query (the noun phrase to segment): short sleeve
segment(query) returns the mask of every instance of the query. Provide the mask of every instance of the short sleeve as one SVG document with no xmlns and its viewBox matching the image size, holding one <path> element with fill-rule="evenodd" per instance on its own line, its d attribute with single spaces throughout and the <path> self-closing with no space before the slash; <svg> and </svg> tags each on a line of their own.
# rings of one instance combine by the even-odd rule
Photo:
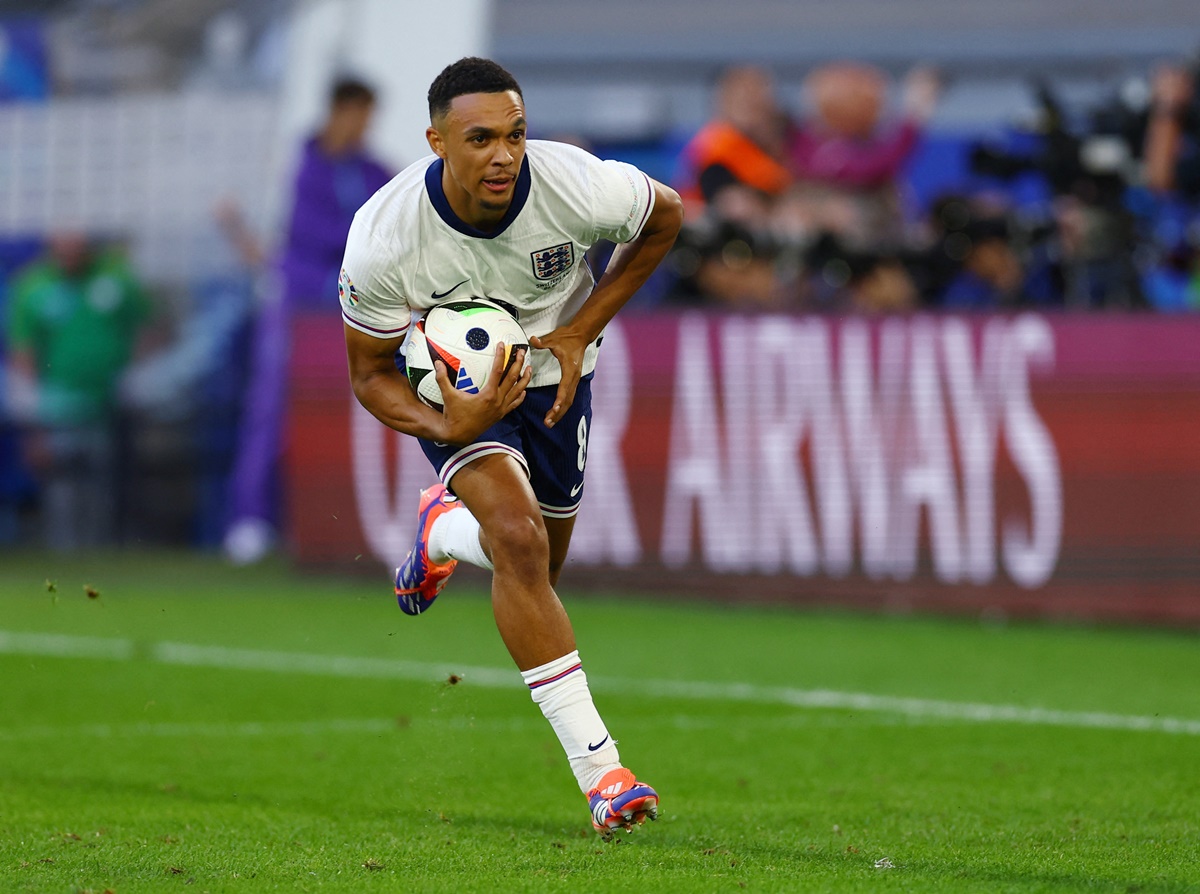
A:
<svg viewBox="0 0 1200 894">
<path fill-rule="evenodd" d="M 338 289 L 342 318 L 346 324 L 366 334 L 383 339 L 405 337 L 409 326 L 411 310 L 398 279 L 399 259 L 394 251 L 387 251 L 357 216 L 349 233 L 338 284 Z"/>
<path fill-rule="evenodd" d="M 639 235 L 653 208 L 655 194 L 650 178 L 639 169 L 629 164 L 613 160 L 597 160 L 589 168 L 588 172 L 591 183 L 592 209 L 596 239 L 605 239 L 618 243 L 630 242 Z"/>
</svg>

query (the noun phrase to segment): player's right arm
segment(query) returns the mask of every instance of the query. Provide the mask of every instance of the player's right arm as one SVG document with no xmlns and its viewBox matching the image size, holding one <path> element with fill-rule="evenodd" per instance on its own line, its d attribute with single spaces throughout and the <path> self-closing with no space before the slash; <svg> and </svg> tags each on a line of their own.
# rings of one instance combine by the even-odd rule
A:
<svg viewBox="0 0 1200 894">
<path fill-rule="evenodd" d="M 519 356 L 506 373 L 504 369 L 504 348 L 499 344 L 488 383 L 476 394 L 459 391 L 450 382 L 444 364 L 435 362 L 435 372 L 444 403 L 444 412 L 440 413 L 420 401 L 404 376 L 396 367 L 395 355 L 404 341 L 403 337 L 377 338 L 344 323 L 350 378 L 355 396 L 364 407 L 383 424 L 403 433 L 451 445 L 467 445 L 523 401 L 531 373 L 529 369 L 522 371 L 523 359 Z"/>
</svg>

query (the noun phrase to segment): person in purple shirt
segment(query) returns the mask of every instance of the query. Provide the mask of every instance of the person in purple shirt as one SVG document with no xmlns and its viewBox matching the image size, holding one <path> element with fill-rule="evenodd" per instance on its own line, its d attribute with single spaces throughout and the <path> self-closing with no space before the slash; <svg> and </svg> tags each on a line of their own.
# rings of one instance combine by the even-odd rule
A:
<svg viewBox="0 0 1200 894">
<path fill-rule="evenodd" d="M 897 248 L 903 243 L 904 217 L 898 186 L 904 168 L 917 148 L 923 129 L 935 110 L 940 90 L 940 78 L 932 69 L 916 68 L 906 76 L 901 98 L 902 114 L 898 122 L 884 121 L 889 82 L 884 72 L 868 64 L 840 61 L 819 67 L 806 78 L 804 85 L 811 113 L 793 129 L 787 149 L 790 167 L 799 184 L 795 198 L 805 205 L 820 229 L 828 230 L 857 249 Z"/>
<path fill-rule="evenodd" d="M 285 237 L 271 271 L 266 297 L 255 324 L 252 364 L 231 480 L 230 521 L 224 540 L 225 553 L 234 563 L 245 564 L 261 559 L 273 547 L 279 522 L 277 472 L 285 410 L 291 322 L 295 313 L 326 308 L 336 316 L 337 281 L 348 232 L 356 210 L 392 177 L 391 172 L 366 152 L 363 142 L 377 103 L 373 89 L 359 80 L 338 80 L 331 92 L 328 116 L 319 131 L 305 142 L 294 181 L 291 210 Z"/>
</svg>

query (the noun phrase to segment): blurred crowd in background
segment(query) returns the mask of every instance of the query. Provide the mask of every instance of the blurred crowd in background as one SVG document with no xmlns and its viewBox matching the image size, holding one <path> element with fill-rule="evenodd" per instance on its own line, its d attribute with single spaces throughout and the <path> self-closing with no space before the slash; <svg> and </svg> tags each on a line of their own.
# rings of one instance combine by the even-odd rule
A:
<svg viewBox="0 0 1200 894">
<path fill-rule="evenodd" d="M 830 312 L 881 313 L 921 310 L 976 311 L 1016 309 L 1200 309 L 1200 69 L 1167 63 L 1147 74 L 1144 92 L 1115 92 L 1110 101 L 1096 108 L 1068 109 L 1048 83 L 1032 83 L 1038 116 L 998 141 L 931 135 L 925 130 L 939 100 L 939 73 L 915 67 L 896 88 L 884 71 L 865 63 L 845 62 L 817 67 L 804 81 L 807 115 L 796 119 L 780 108 L 769 71 L 745 66 L 725 72 L 716 87 L 714 116 L 682 149 L 677 183 L 689 206 L 689 224 L 673 257 L 663 298 L 675 304 Z"/>
<path fill-rule="evenodd" d="M 769 68 L 747 63 L 713 72 L 711 118 L 635 154 L 684 196 L 688 219 L 677 246 L 627 312 L 699 307 L 729 310 L 864 314 L 1040 310 L 1182 312 L 1200 309 L 1200 65 L 1170 59 L 1112 87 L 1107 99 L 1081 107 L 1060 97 L 1052 81 L 1029 83 L 1036 115 L 1029 121 L 1001 121 L 986 135 L 936 132 L 929 127 L 945 85 L 944 74 L 927 66 L 894 73 L 860 60 L 813 65 L 798 103 L 781 97 Z M 0 432 L 0 543 L 67 549 L 142 542 L 222 548 L 234 562 L 255 561 L 277 545 L 280 521 L 279 460 L 286 396 L 289 320 L 297 313 L 326 313 L 337 326 L 336 283 L 344 237 L 355 209 L 395 171 L 366 150 L 371 116 L 380 102 L 369 84 L 348 77 L 331 86 L 327 116 L 300 149 L 284 213 L 268 230 L 254 226 L 255 210 L 214 193 L 206 220 L 233 259 L 223 274 L 167 283 L 141 270 L 123 232 L 88 232 L 69 219 L 46 231 L 0 235 L 0 315 L 4 361 Z M 201 61 L 180 75 L 181 82 L 221 91 L 269 80 L 276 39 L 268 16 L 251 27 L 214 20 Z M 0 103 L 50 103 L 61 86 L 46 75 L 45 49 L 19 21 L 0 33 Z M 622 146 L 571 133 L 568 137 L 605 156 L 622 157 Z M 78 57 L 82 66 L 104 73 L 103 54 Z M 536 109 L 531 109 L 531 137 L 565 137 L 538 131 Z"/>
</svg>

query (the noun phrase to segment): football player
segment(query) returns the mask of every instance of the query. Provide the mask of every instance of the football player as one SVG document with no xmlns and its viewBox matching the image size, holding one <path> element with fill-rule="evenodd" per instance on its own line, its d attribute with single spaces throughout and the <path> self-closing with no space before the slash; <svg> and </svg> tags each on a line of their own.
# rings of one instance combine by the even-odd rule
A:
<svg viewBox="0 0 1200 894">
<path fill-rule="evenodd" d="M 404 170 L 360 208 L 349 234 L 339 290 L 352 386 L 361 405 L 390 428 L 418 437 L 441 482 L 421 494 L 417 540 L 394 580 L 401 609 L 415 615 L 429 609 L 460 560 L 491 570 L 494 615 L 501 637 L 561 743 L 590 808 L 594 827 L 603 837 L 658 815 L 658 794 L 621 765 L 616 741 L 594 706 L 567 613 L 555 593 L 582 495 L 591 412 L 590 384 L 605 326 L 651 274 L 675 241 L 684 213 L 677 193 L 628 164 L 604 160 L 565 142 L 529 141 L 522 89 L 509 72 L 490 60 L 468 56 L 442 70 L 429 89 L 430 126 L 425 133 L 433 154 Z M 499 347 L 491 377 L 477 395 L 456 391 L 440 362 L 436 372 L 446 405 L 440 414 L 418 400 L 400 369 L 398 356 L 412 318 L 443 301 L 481 296 L 513 307 L 533 346 L 530 370 L 517 361 L 504 371 Z M 584 255 L 600 239 L 618 244 L 602 276 L 596 283 Z"/>
</svg>

